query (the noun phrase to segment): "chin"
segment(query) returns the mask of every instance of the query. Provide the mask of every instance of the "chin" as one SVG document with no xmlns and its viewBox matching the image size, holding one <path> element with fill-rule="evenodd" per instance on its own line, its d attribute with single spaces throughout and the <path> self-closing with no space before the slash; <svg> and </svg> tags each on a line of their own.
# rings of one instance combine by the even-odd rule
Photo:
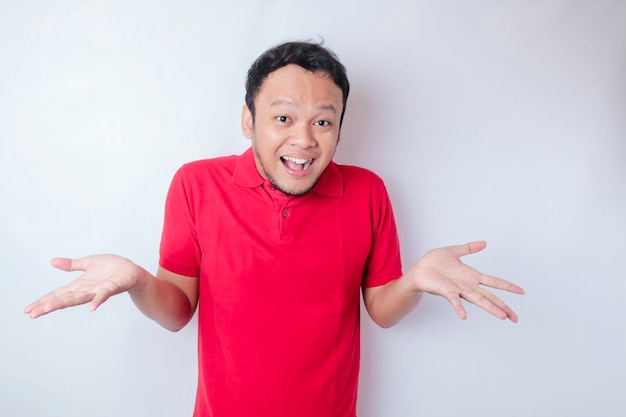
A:
<svg viewBox="0 0 626 417">
<path fill-rule="evenodd" d="M 301 196 L 305 195 L 311 191 L 316 184 L 320 177 L 317 177 L 314 181 L 305 183 L 287 184 L 276 181 L 272 178 L 268 178 L 269 180 L 276 189 L 287 195 L 292 196 Z"/>
<path fill-rule="evenodd" d="M 305 195 L 311 191 L 317 183 L 321 175 L 319 175 L 313 179 L 309 177 L 306 181 L 303 177 L 300 181 L 292 180 L 291 178 L 287 178 L 286 181 L 278 181 L 275 177 L 265 170 L 264 169 L 265 176 L 268 180 L 276 189 L 289 196 L 301 196 Z"/>
<path fill-rule="evenodd" d="M 308 187 L 304 187 L 294 188 L 284 187 L 279 184 L 273 184 L 275 188 L 287 195 L 292 196 L 301 196 L 305 195 L 310 192 L 314 185 L 314 184 Z"/>
</svg>

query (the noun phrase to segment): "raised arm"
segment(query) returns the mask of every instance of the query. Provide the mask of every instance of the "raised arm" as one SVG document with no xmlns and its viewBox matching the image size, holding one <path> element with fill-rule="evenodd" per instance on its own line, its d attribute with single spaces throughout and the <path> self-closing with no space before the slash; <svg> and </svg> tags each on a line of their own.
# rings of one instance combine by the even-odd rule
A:
<svg viewBox="0 0 626 417">
<path fill-rule="evenodd" d="M 517 294 L 523 294 L 524 290 L 520 287 L 502 279 L 482 273 L 463 263 L 460 258 L 466 255 L 482 251 L 487 243 L 480 241 L 466 244 L 434 249 L 430 251 L 413 265 L 403 276 L 382 286 L 364 289 L 364 300 L 368 313 L 376 323 L 382 327 L 391 327 L 415 308 L 424 292 L 441 296 L 448 300 L 461 318 L 465 319 L 467 315 L 461 300 L 465 300 L 476 305 L 500 319 L 508 319 L 516 323 L 518 318 L 511 308 L 484 287 L 488 287 L 507 291 Z"/>
<path fill-rule="evenodd" d="M 128 292 L 136 306 L 147 316 L 171 331 L 177 331 L 186 325 L 194 314 L 198 298 L 198 278 L 180 275 L 160 268 L 155 276 L 128 259 L 115 255 L 95 255 L 78 259 L 56 258 L 52 260 L 52 266 L 67 271 L 83 271 L 82 275 L 72 282 L 45 295 L 27 306 L 24 311 L 33 319 L 60 309 L 89 303 L 89 311 L 94 311 L 111 296 L 124 292 Z"/>
</svg>

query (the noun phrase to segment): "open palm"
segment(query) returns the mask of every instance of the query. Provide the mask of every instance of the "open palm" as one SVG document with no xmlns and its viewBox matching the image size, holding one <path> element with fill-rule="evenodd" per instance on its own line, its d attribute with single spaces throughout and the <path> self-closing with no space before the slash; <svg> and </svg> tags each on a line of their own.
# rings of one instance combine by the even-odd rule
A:
<svg viewBox="0 0 626 417">
<path fill-rule="evenodd" d="M 464 319 L 468 316 L 462 304 L 462 299 L 472 303 L 501 319 L 508 319 L 517 323 L 517 314 L 501 300 L 482 286 L 503 290 L 518 294 L 523 294 L 524 290 L 515 284 L 499 278 L 482 273 L 462 262 L 460 258 L 466 255 L 482 251 L 486 246 L 486 242 L 472 242 L 467 244 L 434 249 L 427 253 L 410 269 L 415 284 L 419 290 L 446 298 L 453 306 L 460 317 Z"/>
<path fill-rule="evenodd" d="M 58 258 L 52 259 L 52 265 L 59 269 L 67 271 L 83 271 L 82 275 L 74 281 L 47 294 L 27 306 L 24 311 L 32 318 L 36 318 L 42 315 L 61 309 L 82 304 L 90 303 L 89 307 L 92 312 L 96 309 L 111 296 L 130 290 L 137 284 L 137 266 L 128 259 L 114 255 L 95 255 L 78 259 Z"/>
</svg>

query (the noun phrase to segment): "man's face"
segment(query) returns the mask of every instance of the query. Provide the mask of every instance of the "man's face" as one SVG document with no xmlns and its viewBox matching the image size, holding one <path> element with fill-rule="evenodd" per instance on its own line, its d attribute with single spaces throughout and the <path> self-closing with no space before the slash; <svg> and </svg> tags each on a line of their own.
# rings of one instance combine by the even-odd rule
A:
<svg viewBox="0 0 626 417">
<path fill-rule="evenodd" d="M 265 79 L 255 100 L 255 116 L 253 120 L 250 110 L 245 105 L 242 114 L 242 128 L 244 136 L 251 139 L 257 171 L 278 189 L 288 195 L 303 195 L 313 187 L 333 157 L 339 139 L 340 131 L 339 123 L 343 107 L 343 98 L 342 91 L 327 74 L 309 71 L 297 65 L 287 65 L 273 72 Z"/>
</svg>

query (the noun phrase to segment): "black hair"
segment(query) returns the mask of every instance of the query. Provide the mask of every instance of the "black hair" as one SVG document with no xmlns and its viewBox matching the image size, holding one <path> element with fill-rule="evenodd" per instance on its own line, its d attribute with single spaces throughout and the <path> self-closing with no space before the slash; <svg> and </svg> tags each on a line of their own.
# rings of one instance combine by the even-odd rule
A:
<svg viewBox="0 0 626 417">
<path fill-rule="evenodd" d="M 320 44 L 312 42 L 285 42 L 272 47 L 259 56 L 249 69 L 247 74 L 245 103 L 251 112 L 253 119 L 255 114 L 254 101 L 260 90 L 262 84 L 269 74 L 286 65 L 294 64 L 310 71 L 327 73 L 342 91 L 343 95 L 343 108 L 340 120 L 340 126 L 345 112 L 349 89 L 349 83 L 345 68 L 334 53 Z"/>
</svg>

